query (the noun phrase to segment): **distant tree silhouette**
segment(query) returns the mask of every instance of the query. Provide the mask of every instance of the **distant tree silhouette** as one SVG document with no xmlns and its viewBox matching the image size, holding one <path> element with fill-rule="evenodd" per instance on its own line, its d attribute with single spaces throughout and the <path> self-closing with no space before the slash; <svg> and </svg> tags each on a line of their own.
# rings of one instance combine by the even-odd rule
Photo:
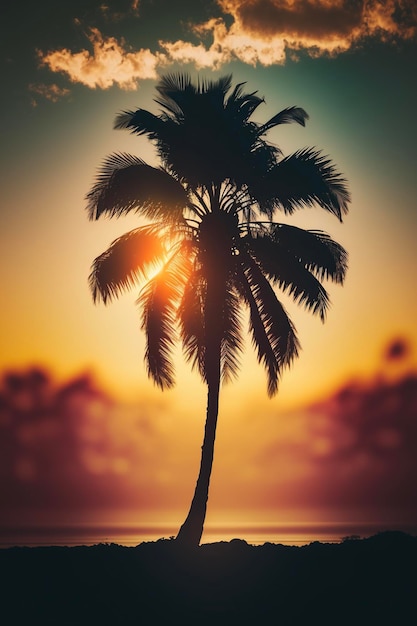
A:
<svg viewBox="0 0 417 626">
<path fill-rule="evenodd" d="M 256 123 L 250 119 L 263 100 L 256 92 L 244 93 L 244 82 L 232 88 L 230 75 L 216 81 L 200 80 L 195 85 L 185 73 L 162 77 L 157 87 L 158 96 L 155 101 L 161 108 L 158 116 L 144 109 L 123 112 L 116 118 L 115 127 L 148 137 L 156 146 L 163 167 L 156 168 L 129 154 L 112 154 L 105 160 L 95 183 L 87 197 L 90 218 L 117 217 L 133 211 L 149 221 L 115 240 L 93 263 L 90 281 L 94 301 L 108 302 L 139 280 L 145 283 L 138 300 L 142 310 L 142 326 L 147 338 L 145 359 L 149 376 L 163 389 L 174 385 L 174 369 L 170 354 L 179 333 L 186 359 L 199 371 L 208 388 L 207 411 L 200 470 L 189 513 L 176 538 L 187 545 L 198 545 L 203 531 L 211 472 L 221 383 L 237 374 L 242 346 L 242 304 L 249 309 L 250 333 L 258 360 L 266 368 L 269 396 L 276 394 L 280 372 L 297 356 L 299 345 L 293 325 L 274 291 L 276 285 L 324 321 L 330 298 L 320 281 L 327 278 L 342 284 L 347 266 L 347 254 L 343 248 L 322 231 L 309 231 L 273 221 L 276 213 L 292 214 L 296 209 L 317 205 L 342 220 L 350 200 L 345 181 L 336 171 L 329 159 L 316 150 L 307 148 L 285 157 L 277 147 L 266 141 L 267 132 L 281 124 L 296 122 L 304 126 L 308 116 L 304 110 L 294 106 L 285 109 L 264 123 Z M 160 264 L 160 271 L 148 279 L 147 272 Z"/>
</svg>

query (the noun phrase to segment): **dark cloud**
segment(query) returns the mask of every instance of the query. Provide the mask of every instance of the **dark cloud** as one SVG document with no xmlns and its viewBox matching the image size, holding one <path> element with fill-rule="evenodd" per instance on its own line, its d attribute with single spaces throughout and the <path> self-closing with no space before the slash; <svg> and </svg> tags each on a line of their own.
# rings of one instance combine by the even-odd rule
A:
<svg viewBox="0 0 417 626">
<path fill-rule="evenodd" d="M 254 506 L 261 508 L 298 508 L 306 510 L 326 510 L 332 516 L 361 515 L 372 521 L 384 519 L 393 523 L 417 521 L 417 500 L 415 494 L 417 479 L 417 372 L 410 370 L 407 356 L 412 352 L 407 340 L 397 339 L 390 342 L 386 350 L 395 361 L 395 368 L 390 361 L 384 360 L 384 369 L 372 378 L 352 380 L 329 396 L 307 406 L 262 420 L 251 440 L 257 439 L 258 445 L 256 453 L 251 449 L 251 442 L 246 442 L 244 454 L 248 460 L 247 476 L 251 477 L 251 483 L 244 486 Z"/>
<path fill-rule="evenodd" d="M 87 510 L 103 507 L 122 506 L 147 506 L 155 500 L 150 472 L 153 454 L 157 458 L 163 444 L 161 435 L 155 436 L 155 431 L 146 415 L 146 406 L 129 407 L 118 403 L 99 388 L 89 375 L 81 375 L 58 385 L 42 368 L 33 368 L 23 372 L 9 372 L 4 374 L 0 390 L 0 482 L 2 494 L 2 514 L 5 521 L 15 511 L 64 510 L 68 509 Z"/>
<path fill-rule="evenodd" d="M 370 38 L 383 41 L 415 38 L 417 31 L 417 13 L 414 0 L 389 0 L 383 3 L 376 0 L 250 0 L 218 0 L 218 4 L 225 13 L 233 17 L 233 22 L 222 37 L 224 45 L 229 46 L 231 52 L 243 60 L 238 41 L 246 37 L 246 46 L 260 51 L 269 43 L 270 47 L 285 48 L 280 62 L 284 62 L 286 55 L 295 50 L 305 50 L 314 57 L 323 54 L 339 54 Z M 267 55 L 263 54 L 258 58 L 258 62 L 269 64 Z M 213 30 L 215 35 L 220 28 L 218 23 Z"/>
<path fill-rule="evenodd" d="M 413 510 L 417 515 L 417 502 L 415 496 L 415 487 L 417 480 L 417 374 L 410 373 L 396 381 L 390 381 L 381 377 L 372 382 L 354 382 L 344 387 L 332 397 L 311 407 L 310 433 L 313 440 L 322 441 L 323 445 L 317 449 L 316 459 L 322 479 L 321 497 L 330 504 L 345 504 L 373 508 L 387 508 L 394 512 L 398 509 Z"/>
<path fill-rule="evenodd" d="M 383 3 L 376 0 L 252 0 L 248 3 L 244 0 L 219 0 L 219 4 L 225 12 L 231 14 L 237 20 L 244 31 L 264 35 L 277 35 L 319 39 L 337 37 L 356 38 L 383 34 L 407 38 L 416 34 L 416 12 L 415 3 L 411 0 L 389 0 Z"/>
<path fill-rule="evenodd" d="M 345 37 L 361 26 L 364 2 L 358 0 L 351 2 L 332 2 L 301 0 L 291 2 L 276 0 L 261 0 L 246 2 L 236 0 L 235 2 L 221 2 L 225 9 L 229 8 L 240 21 L 242 28 L 249 33 L 272 36 L 277 34 L 301 37 L 327 38 L 332 36 Z"/>
<path fill-rule="evenodd" d="M 409 355 L 410 347 L 408 343 L 405 339 L 400 337 L 393 340 L 387 347 L 385 351 L 385 359 L 388 361 L 398 361 Z"/>
</svg>

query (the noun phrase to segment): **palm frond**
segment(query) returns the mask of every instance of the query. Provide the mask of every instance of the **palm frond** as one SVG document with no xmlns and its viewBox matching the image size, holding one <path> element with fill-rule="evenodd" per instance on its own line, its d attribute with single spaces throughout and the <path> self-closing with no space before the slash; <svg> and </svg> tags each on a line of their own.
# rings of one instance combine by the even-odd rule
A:
<svg viewBox="0 0 417 626">
<path fill-rule="evenodd" d="M 114 126 L 115 129 L 128 129 L 133 133 L 139 135 L 143 134 L 148 135 L 150 139 L 155 139 L 163 133 L 164 125 L 164 120 L 150 112 L 143 109 L 138 109 L 135 111 L 124 111 L 117 115 L 115 119 Z"/>
<path fill-rule="evenodd" d="M 268 381 L 268 395 L 273 396 L 278 390 L 278 380 L 283 367 L 289 366 L 294 358 L 298 356 L 299 345 L 293 325 L 284 308 L 277 298 L 270 284 L 255 261 L 249 255 L 244 253 L 238 256 L 242 257 L 242 271 L 240 279 L 237 284 L 241 295 L 248 305 L 250 313 L 250 330 L 252 337 L 252 341 L 257 351 L 258 362 L 262 364 L 266 369 Z"/>
<path fill-rule="evenodd" d="M 246 86 L 246 82 L 247 81 L 236 84 L 232 92 L 229 96 L 226 105 L 226 109 L 232 103 L 239 99 L 243 94 L 243 88 L 245 84 Z"/>
<path fill-rule="evenodd" d="M 239 355 L 243 349 L 243 345 L 241 325 L 241 319 L 239 298 L 232 287 L 229 285 L 224 298 L 222 315 L 223 323 L 223 331 L 221 343 L 221 370 L 222 380 L 226 382 L 237 376 L 240 364 Z"/>
<path fill-rule="evenodd" d="M 257 261 L 265 275 L 293 298 L 295 302 L 304 306 L 314 314 L 318 314 L 320 318 L 324 323 L 330 302 L 327 292 L 316 277 L 304 266 L 302 262 L 268 235 L 264 234 L 256 237 L 248 236 L 242 239 L 248 246 L 250 253 Z"/>
<path fill-rule="evenodd" d="M 217 80 L 206 79 L 204 78 L 198 80 L 198 93 L 206 93 L 211 92 L 215 93 L 222 94 L 223 98 L 230 89 L 232 81 L 232 74 L 228 74 L 218 78 Z"/>
<path fill-rule="evenodd" d="M 336 283 L 343 284 L 348 265 L 348 253 L 340 244 L 336 242 L 326 233 L 316 230 L 306 230 L 285 224 L 270 224 L 269 231 L 274 241 L 279 242 L 280 246 L 289 252 L 302 262 L 305 267 L 316 275 L 319 280 L 330 279 Z"/>
<path fill-rule="evenodd" d="M 139 297 L 137 302 L 142 308 L 142 328 L 145 332 L 147 341 L 145 352 L 145 358 L 148 374 L 161 389 L 172 387 L 174 383 L 174 369 L 171 357 L 172 349 L 176 339 L 176 330 L 177 310 L 183 288 L 191 268 L 190 263 L 190 250 L 191 242 L 183 241 L 158 274 L 146 284 Z"/>
<path fill-rule="evenodd" d="M 258 131 L 259 135 L 265 134 L 269 130 L 275 126 L 294 122 L 299 124 L 305 127 L 305 122 L 309 117 L 305 110 L 299 107 L 291 106 L 281 111 L 260 127 Z"/>
<path fill-rule="evenodd" d="M 196 98 L 200 92 L 199 86 L 194 85 L 189 74 L 180 72 L 168 74 L 162 77 L 156 88 L 160 96 L 155 100 L 164 110 L 169 112 L 171 121 L 173 119 L 177 122 L 183 120 L 186 115 L 191 112 L 196 102 Z"/>
<path fill-rule="evenodd" d="M 228 98 L 225 106 L 225 110 L 231 123 L 238 123 L 243 124 L 247 123 L 249 119 L 257 108 L 264 102 L 263 98 L 257 96 L 257 91 L 250 93 L 244 93 L 241 88 L 246 83 L 240 83 Z M 253 130 L 257 129 L 254 123 L 252 126 Z"/>
<path fill-rule="evenodd" d="M 202 378 L 206 381 L 205 360 L 205 344 L 204 305 L 206 293 L 206 286 L 198 267 L 199 266 L 195 266 L 184 288 L 181 302 L 178 309 L 178 313 L 183 350 L 186 360 L 191 363 L 193 369 L 196 368 L 199 372 Z"/>
<path fill-rule="evenodd" d="M 253 188 L 257 189 L 260 183 L 268 174 L 282 156 L 281 150 L 278 147 L 260 139 L 254 143 L 249 155 L 246 155 L 241 166 L 242 175 L 237 179 L 241 185 L 248 189 L 250 194 Z M 264 194 L 267 189 L 263 189 Z M 258 198 L 253 198 L 256 202 Z"/>
<path fill-rule="evenodd" d="M 195 270 L 192 274 L 184 289 L 182 300 L 178 310 L 184 354 L 187 361 L 191 362 L 193 369 L 197 368 L 203 379 L 207 382 L 207 366 L 206 362 L 207 344 L 206 320 L 205 315 L 207 304 L 207 289 L 206 280 L 199 271 Z M 243 349 L 243 344 L 241 326 L 241 317 L 239 305 L 239 296 L 235 292 L 233 286 L 229 286 L 226 290 L 221 309 L 218 313 L 219 329 L 221 334 L 220 347 L 220 363 L 222 380 L 227 382 L 237 375 L 240 363 L 239 356 Z"/>
<path fill-rule="evenodd" d="M 164 97 L 168 96 L 170 98 L 177 93 L 189 90 L 195 93 L 199 90 L 193 83 L 190 74 L 183 72 L 172 72 L 166 74 L 161 77 L 159 82 L 156 87 L 156 90 Z"/>
<path fill-rule="evenodd" d="M 146 271 L 164 258 L 164 247 L 160 236 L 154 226 L 145 226 L 133 230 L 114 240 L 108 249 L 94 260 L 89 280 L 94 302 L 100 299 L 105 303 L 119 296 L 121 292 L 133 286 L 138 280 L 146 275 Z"/>
<path fill-rule="evenodd" d="M 87 195 L 89 219 L 98 219 L 103 213 L 110 217 L 119 216 L 133 210 L 151 219 L 181 220 L 183 210 L 188 201 L 188 196 L 183 186 L 174 178 L 164 170 L 150 166 L 140 159 L 125 153 L 117 153 L 107 157 L 103 163 L 95 184 Z"/>
<path fill-rule="evenodd" d="M 338 173 L 330 160 L 319 152 L 310 148 L 306 148 L 286 157 L 277 163 L 263 178 L 251 183 L 250 193 L 259 204 L 261 211 L 271 217 L 276 209 L 280 209 L 291 215 L 296 209 L 316 204 L 336 216 L 342 222 L 342 216 L 348 212 L 348 205 L 350 198 L 345 179 Z"/>
</svg>

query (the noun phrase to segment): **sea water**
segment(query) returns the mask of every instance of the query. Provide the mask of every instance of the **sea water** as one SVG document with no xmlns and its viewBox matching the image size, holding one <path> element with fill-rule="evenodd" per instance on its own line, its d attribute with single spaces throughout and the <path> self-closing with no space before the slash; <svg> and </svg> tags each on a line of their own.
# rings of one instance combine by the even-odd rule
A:
<svg viewBox="0 0 417 626">
<path fill-rule="evenodd" d="M 0 528 L 0 547 L 23 546 L 64 546 L 91 545 L 112 543 L 127 546 L 135 546 L 143 542 L 155 541 L 162 538 L 174 538 L 178 530 L 178 526 L 168 524 L 154 523 L 144 525 L 133 523 L 122 524 L 63 524 L 51 526 L 45 525 L 22 525 Z M 268 523 L 260 524 L 206 525 L 201 544 L 223 541 L 229 541 L 235 538 L 241 539 L 252 545 L 261 545 L 268 542 L 289 545 L 303 545 L 316 541 L 327 543 L 341 542 L 344 538 L 353 536 L 364 538 L 388 530 L 399 530 L 413 535 L 417 535 L 417 525 L 393 524 L 377 522 L 368 522 L 296 523 L 292 524 L 287 522 L 275 524 Z"/>
</svg>

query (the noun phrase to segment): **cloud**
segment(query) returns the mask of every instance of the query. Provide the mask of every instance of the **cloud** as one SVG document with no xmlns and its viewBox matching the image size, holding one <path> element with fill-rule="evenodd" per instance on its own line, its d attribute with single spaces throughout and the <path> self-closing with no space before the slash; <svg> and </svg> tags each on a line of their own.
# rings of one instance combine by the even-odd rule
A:
<svg viewBox="0 0 417 626">
<path fill-rule="evenodd" d="M 259 491 L 259 502 L 261 506 L 278 503 L 331 510 L 362 511 L 377 519 L 383 514 L 397 521 L 415 519 L 417 512 L 415 486 L 417 479 L 417 460 L 415 452 L 417 437 L 417 372 L 407 370 L 410 347 L 406 341 L 394 340 L 388 346 L 387 353 L 395 353 L 390 360 L 384 362 L 385 371 L 369 379 L 349 381 L 330 396 L 279 418 L 285 420 L 286 426 L 271 438 L 263 440 L 256 456 L 248 454 L 255 475 L 264 476 L 264 489 Z"/>
<path fill-rule="evenodd" d="M 237 509 L 268 512 L 275 516 L 286 510 L 300 511 L 302 516 L 313 514 L 346 521 L 350 515 L 377 522 L 385 519 L 387 523 L 415 523 L 417 512 L 415 486 L 417 482 L 417 372 L 412 370 L 411 347 L 405 339 L 393 339 L 382 354 L 381 371 L 368 378 L 346 381 L 339 389 L 311 404 L 286 411 L 279 410 L 279 404 L 263 401 L 260 397 L 246 398 L 237 415 L 222 415 L 220 420 L 210 504 L 218 510 Z M 394 350 L 396 356 L 387 360 L 385 355 Z M 221 431 L 224 420 L 228 420 L 228 428 Z"/>
<path fill-rule="evenodd" d="M 220 67 L 231 59 L 230 53 L 225 47 L 221 45 L 221 37 L 217 37 L 215 31 L 217 27 L 213 26 L 214 37 L 214 41 L 210 47 L 206 48 L 203 43 L 195 44 L 181 40 L 175 42 L 159 41 L 159 44 L 166 54 L 169 60 L 180 63 L 193 63 L 197 69 L 201 69 L 205 68 L 216 69 Z M 219 23 L 220 30 L 224 31 L 224 25 Z M 217 23 L 219 20 L 213 20 L 208 23 L 214 22 Z"/>
<path fill-rule="evenodd" d="M 113 37 L 104 38 L 98 29 L 92 27 L 87 36 L 93 48 L 93 54 L 86 50 L 74 53 L 67 49 L 63 49 L 45 53 L 39 52 L 39 61 L 41 66 L 46 66 L 53 72 L 66 73 L 73 83 L 80 83 L 90 88 L 107 89 L 117 84 L 121 89 L 136 90 L 139 79 L 153 79 L 157 77 L 156 69 L 158 65 L 164 62 L 164 57 L 159 53 L 154 54 L 148 49 L 141 49 L 135 52 L 125 49 L 125 41 L 120 43 Z"/>
<path fill-rule="evenodd" d="M 399 337 L 392 340 L 391 342 L 386 348 L 384 356 L 387 362 L 401 360 L 408 356 L 410 351 L 410 347 L 407 341 L 403 337 Z"/>
<path fill-rule="evenodd" d="M 160 46 L 166 51 L 169 60 L 186 63 L 194 63 L 198 69 L 205 68 L 218 69 L 224 64 L 237 59 L 247 64 L 254 65 L 258 63 L 266 66 L 285 63 L 285 45 L 283 41 L 271 41 L 255 35 L 248 34 L 233 25 L 229 30 L 221 18 L 212 19 L 205 23 L 192 27 L 193 32 L 200 38 L 204 38 L 209 34 L 212 38 L 212 44 L 207 48 L 201 43 L 196 45 L 182 41 L 172 43 L 160 41 Z"/>
<path fill-rule="evenodd" d="M 70 95 L 70 90 L 66 88 L 62 88 L 55 84 L 47 85 L 43 83 L 37 84 L 33 83 L 29 85 L 29 90 L 33 93 L 54 103 L 66 96 Z M 32 100 L 32 105 L 37 107 L 37 99 L 34 97 Z"/>
<path fill-rule="evenodd" d="M 182 40 L 174 42 L 159 42 L 169 58 L 178 62 L 193 63 L 199 68 L 219 69 L 223 64 L 236 60 L 255 66 L 259 64 L 265 66 L 284 64 L 288 58 L 304 50 L 311 56 L 338 55 L 372 37 L 384 41 L 414 38 L 417 33 L 417 7 L 409 0 L 390 0 L 384 3 L 373 0 L 354 1 L 343 0 L 235 0 L 217 0 L 222 12 L 234 18 L 229 27 L 223 18 L 214 18 L 191 27 L 193 33 L 204 40 L 211 36 L 211 45 L 193 44 Z"/>
<path fill-rule="evenodd" d="M 377 508 L 395 511 L 411 510 L 417 512 L 414 489 L 417 478 L 417 462 L 415 456 L 415 444 L 417 437 L 417 374 L 411 373 L 394 382 L 383 379 L 377 379 L 371 383 L 353 382 L 343 388 L 331 398 L 318 403 L 310 408 L 310 435 L 318 444 L 315 452 L 317 464 L 329 477 L 319 490 L 321 499 L 332 504 L 346 504 L 368 508 Z"/>
<path fill-rule="evenodd" d="M 230 46 L 230 52 L 242 60 L 239 47 L 233 48 L 233 38 L 237 36 L 246 38 L 248 47 L 252 48 L 255 58 L 261 46 L 268 44 L 273 48 L 284 48 L 283 60 L 290 51 L 305 50 L 313 56 L 342 53 L 369 37 L 375 37 L 385 41 L 392 39 L 407 39 L 417 36 L 417 11 L 413 0 L 390 0 L 383 2 L 375 0 L 287 0 L 218 0 L 218 4 L 224 13 L 232 16 L 233 21 L 227 32 L 226 44 Z M 270 63 L 268 56 L 264 59 L 260 53 L 258 60 L 263 65 Z M 211 24 L 214 38 L 219 24 Z"/>
<path fill-rule="evenodd" d="M 139 14 L 139 10 L 140 0 L 123 0 L 122 2 L 119 0 L 115 3 L 114 1 L 110 0 L 108 3 L 104 2 L 99 6 L 99 10 L 106 19 L 110 21 L 119 21 L 124 19 L 132 15 L 137 17 Z M 113 8 L 113 4 L 117 4 L 117 9 Z M 126 5 L 125 7 L 122 5 Z"/>
<path fill-rule="evenodd" d="M 2 494 L 0 521 L 4 523 L 19 511 L 48 511 L 51 515 L 60 510 L 91 511 L 105 507 L 143 507 L 158 506 L 158 502 L 175 503 L 173 483 L 181 477 L 181 467 L 174 471 L 174 454 L 163 432 L 163 407 L 154 402 L 151 406 L 146 400 L 135 406 L 117 402 L 101 389 L 89 375 L 82 374 L 59 384 L 43 368 L 33 367 L 25 371 L 10 371 L 5 373 L 0 381 L 0 487 Z"/>
<path fill-rule="evenodd" d="M 312 57 L 341 54 L 371 38 L 384 42 L 412 39 L 417 36 L 417 9 L 413 0 L 319 0 L 216 0 L 224 16 L 211 18 L 202 23 L 187 24 L 197 43 L 182 39 L 158 42 L 159 50 L 141 49 L 136 51 L 129 49 L 123 39 L 119 41 L 114 37 L 104 37 L 97 28 L 91 28 L 87 35 L 93 50 L 84 49 L 76 53 L 66 48 L 47 52 L 39 52 L 40 65 L 48 67 L 52 71 L 66 74 L 73 83 L 80 83 L 90 88 L 106 89 L 114 85 L 127 90 L 134 90 L 142 79 L 156 79 L 159 68 L 173 63 L 194 64 L 197 69 L 218 69 L 235 59 L 253 66 L 259 64 L 265 66 L 284 64 L 288 58 L 295 58 L 303 50 Z M 101 14 L 115 20 L 117 16 L 111 2 L 100 5 Z M 130 12 L 137 17 L 140 3 L 134 0 L 119 15 L 120 19 Z"/>
</svg>

